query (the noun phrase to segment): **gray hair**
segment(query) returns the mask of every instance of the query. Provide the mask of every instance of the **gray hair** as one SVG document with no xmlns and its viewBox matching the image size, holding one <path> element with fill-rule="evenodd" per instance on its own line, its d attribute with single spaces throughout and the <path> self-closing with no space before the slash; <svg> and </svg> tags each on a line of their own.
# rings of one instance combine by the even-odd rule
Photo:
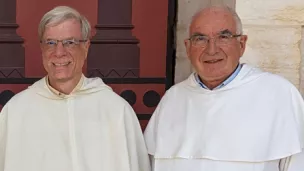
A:
<svg viewBox="0 0 304 171">
<path fill-rule="evenodd" d="M 224 5 L 210 5 L 210 6 L 199 9 L 194 15 L 191 20 L 190 25 L 191 25 L 197 16 L 200 15 L 201 12 L 207 9 L 216 8 L 222 9 L 229 12 L 231 14 L 232 14 L 234 21 L 235 19 L 236 27 L 236 34 L 243 34 L 243 29 L 241 20 L 239 16 L 236 11 L 232 8 L 228 6 Z"/>
<path fill-rule="evenodd" d="M 45 14 L 42 18 L 39 24 L 38 31 L 39 39 L 42 40 L 46 27 L 53 26 L 55 26 L 62 23 L 63 22 L 70 19 L 73 19 L 78 20 L 81 26 L 82 38 L 86 40 L 88 40 L 90 37 L 91 31 L 91 27 L 89 21 L 82 15 L 76 10 L 70 7 L 66 6 L 59 6 L 54 8 Z"/>
</svg>

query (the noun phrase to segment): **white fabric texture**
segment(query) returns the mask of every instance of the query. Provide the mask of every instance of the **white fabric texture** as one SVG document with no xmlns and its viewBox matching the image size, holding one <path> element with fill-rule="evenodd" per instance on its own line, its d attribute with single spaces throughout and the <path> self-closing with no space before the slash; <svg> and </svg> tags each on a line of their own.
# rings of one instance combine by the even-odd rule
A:
<svg viewBox="0 0 304 171">
<path fill-rule="evenodd" d="M 148 155 L 138 120 L 133 110 L 129 104 L 114 92 L 98 78 L 84 78 L 83 84 L 80 89 L 65 96 L 58 96 L 51 91 L 47 86 L 45 77 L 27 89 L 16 95 L 5 105 L 0 115 L 0 171 L 149 171 L 150 167 Z"/>
<path fill-rule="evenodd" d="M 214 91 L 201 88 L 195 79 L 193 74 L 186 80 L 174 86 L 169 90 L 165 94 L 153 115 L 145 131 L 145 137 L 149 154 L 153 156 L 155 171 L 167 171 L 171 170 L 178 171 L 186 170 L 209 171 L 278 171 L 280 160 L 291 156 L 300 153 L 303 147 L 304 115 L 304 105 L 302 97 L 296 88 L 289 82 L 281 77 L 244 64 L 239 74 L 231 83 L 220 89 Z"/>
</svg>

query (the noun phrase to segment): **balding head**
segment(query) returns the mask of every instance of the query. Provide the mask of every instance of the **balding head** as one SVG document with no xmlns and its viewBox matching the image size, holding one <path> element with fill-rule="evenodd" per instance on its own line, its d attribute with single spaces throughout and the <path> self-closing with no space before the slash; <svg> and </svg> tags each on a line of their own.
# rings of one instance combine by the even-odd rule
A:
<svg viewBox="0 0 304 171">
<path fill-rule="evenodd" d="M 212 15 L 216 14 L 217 13 L 224 13 L 227 17 L 228 18 L 234 20 L 233 22 L 235 26 L 236 30 L 236 34 L 241 34 L 243 33 L 243 29 L 241 20 L 239 16 L 238 15 L 235 10 L 227 6 L 221 5 L 212 5 L 214 6 L 210 6 L 203 8 L 202 8 L 195 13 L 192 18 L 190 24 L 189 29 L 191 31 L 191 27 L 195 21 L 196 22 L 203 16 L 207 16 L 205 15 L 213 13 Z M 191 32 L 189 30 L 189 35 L 190 33 Z"/>
</svg>

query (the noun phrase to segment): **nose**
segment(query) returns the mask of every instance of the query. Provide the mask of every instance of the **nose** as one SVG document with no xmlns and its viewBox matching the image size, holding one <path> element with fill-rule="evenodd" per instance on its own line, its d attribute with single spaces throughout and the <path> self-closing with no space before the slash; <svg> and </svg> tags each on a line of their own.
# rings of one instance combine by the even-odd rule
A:
<svg viewBox="0 0 304 171">
<path fill-rule="evenodd" d="M 62 42 L 58 42 L 57 46 L 55 48 L 55 53 L 56 57 L 61 57 L 66 55 L 66 50 L 63 45 Z"/>
<path fill-rule="evenodd" d="M 210 55 L 215 55 L 218 51 L 219 53 L 219 47 L 217 46 L 216 39 L 209 39 L 209 41 L 206 48 L 206 52 Z"/>
</svg>

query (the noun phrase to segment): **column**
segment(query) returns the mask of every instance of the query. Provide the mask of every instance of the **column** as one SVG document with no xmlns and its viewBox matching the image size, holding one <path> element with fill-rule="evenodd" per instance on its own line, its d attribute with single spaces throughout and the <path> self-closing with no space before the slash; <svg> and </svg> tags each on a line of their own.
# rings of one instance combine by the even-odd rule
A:
<svg viewBox="0 0 304 171">
<path fill-rule="evenodd" d="M 0 78 L 20 78 L 24 77 L 24 49 L 22 45 L 24 40 L 15 32 L 18 27 L 16 23 L 16 0 L 0 0 L 0 54 L 1 52 L 0 59 Z"/>
<path fill-rule="evenodd" d="M 134 27 L 132 24 L 132 0 L 98 0 L 98 22 L 96 26 L 96 35 L 92 38 L 91 43 L 91 47 L 88 56 L 88 76 L 91 77 L 114 78 L 135 78 L 139 77 L 139 59 L 140 57 L 138 44 L 140 43 L 136 38 L 132 36 L 132 32 L 131 32 Z"/>
</svg>

